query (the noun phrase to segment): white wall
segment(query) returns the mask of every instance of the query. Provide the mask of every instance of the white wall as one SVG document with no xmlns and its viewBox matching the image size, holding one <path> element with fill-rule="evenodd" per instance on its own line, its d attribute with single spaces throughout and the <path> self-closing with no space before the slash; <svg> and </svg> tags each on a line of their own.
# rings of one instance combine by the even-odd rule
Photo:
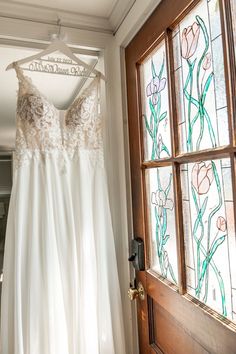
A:
<svg viewBox="0 0 236 354">
<path fill-rule="evenodd" d="M 131 10 L 114 36 L 108 33 L 96 32 L 66 27 L 61 30 L 66 33 L 68 43 L 74 45 L 78 45 L 85 47 L 97 48 L 104 52 L 105 74 L 107 78 L 106 89 L 107 110 L 106 115 L 106 155 L 110 200 L 117 255 L 124 316 L 125 316 L 125 328 L 127 347 L 127 354 L 138 354 L 136 325 L 135 320 L 135 304 L 131 304 L 128 298 L 127 293 L 129 286 L 130 277 L 133 278 L 133 271 L 130 267 L 127 260 L 128 256 L 128 247 L 129 241 L 132 236 L 132 228 L 130 198 L 129 161 L 128 156 L 127 122 L 125 88 L 124 55 L 124 48 L 160 1 L 161 0 L 136 0 Z M 50 40 L 50 33 L 55 32 L 55 26 L 41 23 L 16 19 L 12 19 L 0 17 L 0 38 L 19 40 L 24 40 L 36 42 L 46 42 Z"/>
<path fill-rule="evenodd" d="M 130 279 L 134 279 L 134 273 L 132 267 L 130 268 L 127 260 L 129 243 L 132 236 L 132 219 L 131 196 L 129 161 L 128 128 L 126 94 L 125 69 L 125 48 L 153 11 L 161 0 L 136 0 L 133 6 L 115 35 L 108 49 L 107 62 L 107 70 L 109 78 L 110 116 L 109 127 L 109 134 L 111 154 L 111 158 L 108 165 L 112 207 L 112 211 L 114 216 L 114 226 L 117 243 L 117 251 L 119 263 L 119 269 L 122 288 L 123 305 L 127 320 L 126 327 L 127 342 L 128 346 L 128 354 L 138 354 L 137 331 L 137 327 L 135 317 L 136 313 L 135 302 L 130 304 L 127 294 Z"/>
</svg>

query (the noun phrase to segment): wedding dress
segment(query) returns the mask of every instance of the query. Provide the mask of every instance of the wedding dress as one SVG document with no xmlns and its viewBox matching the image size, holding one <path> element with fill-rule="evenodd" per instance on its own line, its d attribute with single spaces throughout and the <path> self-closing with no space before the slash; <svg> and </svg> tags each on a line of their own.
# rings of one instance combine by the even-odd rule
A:
<svg viewBox="0 0 236 354">
<path fill-rule="evenodd" d="M 90 84 L 65 112 L 57 109 L 33 84 L 16 63 L 16 72 L 19 80 L 15 161 L 15 169 L 6 236 L 3 277 L 1 321 L 1 354 L 125 354 L 121 304 L 114 243 L 108 200 L 106 178 L 104 171 L 101 116 L 99 112 L 99 78 L 94 78 Z"/>
</svg>

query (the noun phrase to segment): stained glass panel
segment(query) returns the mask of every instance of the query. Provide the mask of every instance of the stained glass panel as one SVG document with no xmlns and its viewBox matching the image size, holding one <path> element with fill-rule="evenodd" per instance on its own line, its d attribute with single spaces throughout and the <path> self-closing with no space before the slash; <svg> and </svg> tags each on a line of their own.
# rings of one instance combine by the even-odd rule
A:
<svg viewBox="0 0 236 354">
<path fill-rule="evenodd" d="M 232 320 L 236 321 L 236 248 L 234 222 L 231 174 L 231 167 L 229 159 L 205 161 L 182 165 L 181 170 L 182 198 L 183 205 L 184 227 L 187 284 L 187 292 L 209 306 L 224 316 Z"/>
<path fill-rule="evenodd" d="M 140 72 L 141 74 L 142 102 L 142 106 L 144 149 L 145 160 L 154 160 L 169 157 L 171 153 L 170 124 L 168 93 L 168 83 L 166 63 L 166 53 L 165 44 L 163 40 L 148 59 L 142 64 Z"/>
<path fill-rule="evenodd" d="M 162 167 L 158 168 L 148 169 L 146 172 L 147 200 L 149 215 L 148 214 L 150 235 L 150 259 L 151 269 L 155 271 L 173 283 L 178 284 L 177 259 L 176 242 L 175 213 L 173 189 L 173 176 L 171 167 Z"/>
<path fill-rule="evenodd" d="M 175 29 L 173 33 L 174 65 L 176 88 L 176 98 L 179 130 L 180 146 L 180 152 L 186 152 L 197 151 L 229 144 L 229 138 L 227 106 L 224 71 L 222 38 L 219 5 L 218 0 L 202 0 L 179 24 Z"/>
</svg>

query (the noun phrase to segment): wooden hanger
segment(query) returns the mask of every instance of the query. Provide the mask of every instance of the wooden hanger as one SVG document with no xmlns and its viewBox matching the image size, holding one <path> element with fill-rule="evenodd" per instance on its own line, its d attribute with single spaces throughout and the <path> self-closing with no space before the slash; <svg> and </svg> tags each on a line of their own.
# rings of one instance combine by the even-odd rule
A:
<svg viewBox="0 0 236 354">
<path fill-rule="evenodd" d="M 97 70 L 86 63 L 74 55 L 70 48 L 61 40 L 57 38 L 44 50 L 34 55 L 27 57 L 15 62 L 19 65 L 32 61 L 36 59 L 40 59 L 44 56 L 52 53 L 58 51 L 68 57 L 79 65 L 84 67 L 86 69 L 91 73 L 95 74 L 96 76 L 100 76 L 104 81 L 106 80 L 104 75 L 98 70 Z M 14 63 L 12 63 L 7 66 L 6 70 L 10 70 L 14 67 Z"/>
</svg>

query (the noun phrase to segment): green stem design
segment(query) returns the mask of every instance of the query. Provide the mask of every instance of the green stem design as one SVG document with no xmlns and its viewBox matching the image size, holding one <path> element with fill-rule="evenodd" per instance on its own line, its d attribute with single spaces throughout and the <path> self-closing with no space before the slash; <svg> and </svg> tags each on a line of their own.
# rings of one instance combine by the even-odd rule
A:
<svg viewBox="0 0 236 354">
<path fill-rule="evenodd" d="M 192 151 L 193 147 L 192 142 L 192 137 L 191 120 L 191 100 L 189 100 L 188 103 L 188 141 L 187 143 L 188 151 Z M 193 71 L 195 64 L 195 62 L 192 64 L 188 58 L 187 62 L 189 67 L 189 75 L 190 87 L 190 91 L 189 96 L 192 97 L 193 83 Z"/>
<path fill-rule="evenodd" d="M 209 115 L 205 108 L 206 107 L 203 107 L 204 115 L 207 121 L 208 128 L 211 141 L 212 145 L 212 147 L 216 147 L 216 140 L 215 135 L 211 122 Z M 189 100 L 191 100 L 191 102 L 194 106 L 198 108 L 198 110 L 194 118 L 191 123 L 191 131 L 193 131 L 193 127 L 197 120 L 199 116 L 199 105 L 197 100 L 195 100 L 192 96 L 191 98 L 186 90 L 185 93 L 185 97 Z"/>
<path fill-rule="evenodd" d="M 195 190 L 193 186 L 192 187 L 192 194 L 194 202 L 197 212 L 197 217 L 194 224 L 193 233 L 197 246 L 197 284 L 199 284 L 201 273 L 201 243 L 203 239 L 204 235 L 204 225 L 202 219 L 205 212 L 208 200 L 208 197 L 206 197 L 201 208 L 199 208 Z M 197 231 L 199 224 L 201 228 L 201 234 L 199 238 L 197 238 Z M 196 296 L 199 298 L 198 294 L 196 292 Z"/>
<path fill-rule="evenodd" d="M 193 76 L 195 65 L 197 58 L 191 63 L 189 59 L 186 59 L 189 68 L 188 73 L 183 90 L 184 95 L 188 102 L 188 111 L 187 115 L 188 123 L 187 150 L 189 152 L 193 151 L 193 143 L 192 139 L 194 126 L 198 119 L 200 120 L 200 130 L 199 135 L 197 139 L 196 146 L 196 150 L 200 150 L 200 146 L 203 138 L 204 133 L 205 119 L 209 133 L 211 141 L 212 147 L 216 147 L 216 140 L 215 135 L 209 115 L 206 110 L 204 106 L 206 98 L 206 95 L 208 91 L 213 77 L 213 72 L 209 75 L 203 87 L 203 83 L 202 79 L 200 85 L 200 77 L 202 64 L 205 57 L 209 48 L 209 37 L 206 26 L 204 22 L 200 16 L 196 16 L 196 20 L 201 29 L 201 31 L 203 34 L 205 43 L 205 47 L 201 57 L 198 62 L 196 76 L 196 84 L 198 100 L 192 96 L 193 86 Z M 192 111 L 192 104 L 198 109 L 193 119 L 191 121 Z M 203 75 L 205 77 L 205 70 Z M 189 91 L 187 90 L 189 85 Z"/>
<path fill-rule="evenodd" d="M 208 283 L 207 274 L 209 269 L 209 265 L 211 261 L 213 256 L 215 253 L 217 249 L 224 241 L 226 237 L 226 235 L 223 236 L 218 238 L 214 243 L 210 249 L 209 254 L 207 253 L 202 265 L 201 275 L 199 281 L 196 291 L 197 294 L 200 294 L 203 282 L 205 277 L 205 282 L 207 282 L 207 286 L 204 298 L 203 297 L 203 302 L 207 303 L 208 287 Z"/>
<path fill-rule="evenodd" d="M 143 115 L 145 121 L 145 125 L 148 132 L 152 140 L 153 140 L 153 135 L 150 127 L 147 119 L 146 115 Z"/>
<path fill-rule="evenodd" d="M 166 235 L 167 229 L 167 209 L 164 205 L 162 206 L 155 206 L 156 231 L 156 235 L 157 253 L 159 261 L 161 271 L 161 275 L 165 278 L 167 277 L 169 272 L 171 278 L 175 284 L 178 284 L 171 264 L 169 260 L 168 254 L 165 248 L 165 246 L 170 238 L 170 235 Z M 167 199 L 171 187 L 172 175 L 170 175 L 169 181 L 167 186 L 165 190 L 162 189 L 158 168 L 157 170 L 157 180 L 158 188 L 157 192 L 163 192 Z"/>
<path fill-rule="evenodd" d="M 219 201 L 217 205 L 211 212 L 208 217 L 207 226 L 207 251 L 202 244 L 203 239 L 204 235 L 204 228 L 203 217 L 206 210 L 207 205 L 208 201 L 208 195 L 204 200 L 201 208 L 197 199 L 197 192 L 192 185 L 192 194 L 195 207 L 197 212 L 197 216 L 194 224 L 193 231 L 193 236 L 197 246 L 197 285 L 195 291 L 196 296 L 200 299 L 201 290 L 205 279 L 205 294 L 203 298 L 203 302 L 207 302 L 208 289 L 209 277 L 209 267 L 212 268 L 218 282 L 221 295 L 222 311 L 223 316 L 227 316 L 226 302 L 225 293 L 224 283 L 220 273 L 217 267 L 214 262 L 213 257 L 219 246 L 225 241 L 226 235 L 217 238 L 217 234 L 210 246 L 210 236 L 212 219 L 214 216 L 220 209 L 222 205 L 222 198 L 220 182 L 216 167 L 214 161 L 211 161 L 214 178 L 217 188 L 219 197 Z M 201 227 L 200 238 L 197 237 L 197 232 L 199 227 Z M 205 256 L 203 262 L 201 265 L 201 255 Z"/>
<path fill-rule="evenodd" d="M 187 147 L 188 151 L 192 151 L 192 137 L 191 118 L 191 101 L 192 97 L 193 81 L 193 71 L 195 66 L 196 60 L 196 58 L 192 64 L 189 59 L 187 61 L 189 69 L 188 75 L 184 86 L 184 93 L 186 97 L 188 100 L 188 132 Z M 188 93 L 187 88 L 190 83 L 190 94 Z"/>
<path fill-rule="evenodd" d="M 161 92 L 156 92 L 157 98 L 156 96 L 157 105 L 153 104 L 153 94 L 149 99 L 150 116 L 149 121 L 146 115 L 143 115 L 146 129 L 152 141 L 151 160 L 160 159 L 161 157 L 161 153 L 164 152 L 170 157 L 170 153 L 166 145 L 162 142 L 161 146 L 159 146 L 158 141 L 158 135 L 160 123 L 167 117 L 167 111 L 161 113 Z M 164 57 L 158 75 L 153 61 L 152 59 L 151 64 L 152 77 L 154 80 L 157 76 L 161 80 L 164 70 L 164 66 L 165 62 Z"/>
<path fill-rule="evenodd" d="M 211 224 L 213 216 L 219 211 L 221 207 L 223 202 L 222 200 L 222 196 L 220 182 L 216 167 L 214 162 L 212 160 L 212 168 L 216 184 L 218 193 L 219 200 L 218 204 L 211 212 L 208 217 L 208 221 L 207 240 L 207 255 L 209 256 L 210 251 L 210 247 L 211 229 Z M 204 299 L 205 303 L 207 301 L 208 293 L 209 273 L 209 269 L 208 265 L 206 270 L 205 287 L 205 292 Z M 200 290 L 201 292 L 201 288 L 200 286 Z"/>
<path fill-rule="evenodd" d="M 200 59 L 198 63 L 197 70 L 197 91 L 199 104 L 200 124 L 200 131 L 199 136 L 197 140 L 196 146 L 196 150 L 200 150 L 200 144 L 202 140 L 204 131 L 204 116 L 202 100 L 202 94 L 200 90 L 200 73 L 203 61 L 207 52 L 209 48 L 209 36 L 207 32 L 207 29 L 204 22 L 201 18 L 200 16 L 196 16 L 196 20 L 199 25 L 201 28 L 204 36 L 205 44 L 205 48 Z"/>
<path fill-rule="evenodd" d="M 204 116 L 206 119 L 208 125 L 209 135 L 210 133 L 210 138 L 212 143 L 212 147 L 216 147 L 216 140 L 215 135 L 211 122 L 211 120 L 208 113 L 204 107 L 203 108 Z"/>
<path fill-rule="evenodd" d="M 211 261 L 209 264 L 210 266 L 213 270 L 218 282 L 221 295 L 222 310 L 222 314 L 225 316 L 227 316 L 226 301 L 225 295 L 225 291 L 223 279 L 213 259 L 211 259 Z M 207 253 L 204 247 L 201 244 L 201 251 L 204 257 L 207 257 Z"/>
</svg>

